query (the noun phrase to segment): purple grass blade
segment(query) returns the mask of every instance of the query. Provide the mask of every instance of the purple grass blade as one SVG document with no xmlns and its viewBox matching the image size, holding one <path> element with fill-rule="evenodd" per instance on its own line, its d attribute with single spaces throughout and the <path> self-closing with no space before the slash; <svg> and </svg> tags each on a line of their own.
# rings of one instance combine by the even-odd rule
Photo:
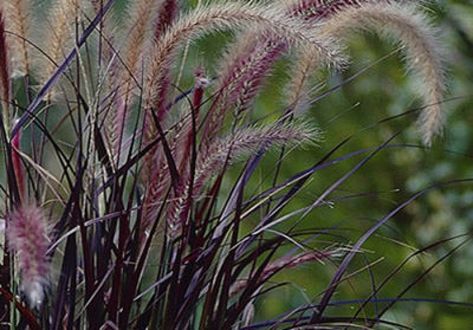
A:
<svg viewBox="0 0 473 330">
<path fill-rule="evenodd" d="M 232 213 L 236 206 L 240 190 L 244 187 L 255 170 L 257 166 L 261 160 L 264 154 L 264 150 L 260 150 L 257 154 L 250 159 L 247 164 L 244 171 L 239 180 L 235 186 L 229 198 L 222 214 L 221 219 L 223 219 L 218 226 L 215 231 L 213 235 L 213 239 L 220 237 L 223 233 L 228 224 L 229 220 L 229 215 Z"/>
<path fill-rule="evenodd" d="M 347 138 L 336 146 L 327 154 L 315 165 L 311 168 L 303 172 L 300 177 L 296 182 L 296 183 L 284 197 L 280 201 L 273 209 L 270 213 L 265 216 L 255 230 L 264 226 L 274 218 L 283 208 L 294 195 L 301 189 L 305 182 L 309 179 L 310 175 L 314 173 L 318 166 L 323 164 L 328 158 L 346 143 L 351 139 Z M 249 235 L 246 239 L 238 248 L 237 255 L 241 256 L 250 244 L 256 239 L 257 235 Z"/>
</svg>

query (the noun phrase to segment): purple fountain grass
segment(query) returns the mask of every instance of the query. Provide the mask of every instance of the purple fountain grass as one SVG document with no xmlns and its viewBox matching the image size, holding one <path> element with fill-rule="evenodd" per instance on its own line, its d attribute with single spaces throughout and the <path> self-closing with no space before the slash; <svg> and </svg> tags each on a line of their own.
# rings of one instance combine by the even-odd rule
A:
<svg viewBox="0 0 473 330">
<path fill-rule="evenodd" d="M 330 44 L 325 40 L 320 40 L 311 36 L 295 21 L 283 19 L 284 14 L 276 10 L 249 5 L 225 4 L 199 8 L 175 22 L 162 37 L 158 39 L 154 48 L 147 80 L 145 86 L 148 93 L 145 97 L 144 141 L 147 145 L 156 134 L 156 130 L 151 119 L 150 111 L 155 111 L 157 122 L 164 122 L 167 111 L 167 96 L 171 82 L 169 75 L 173 56 L 182 42 L 191 38 L 195 38 L 202 34 L 231 27 L 238 28 L 245 22 L 259 25 L 277 35 L 284 41 L 293 44 L 305 41 L 315 53 L 322 53 L 321 58 L 333 63 L 339 60 L 337 51 L 334 44 Z M 145 177 L 159 169 L 155 167 L 159 154 L 159 148 L 155 147 L 145 158 Z M 208 140 L 205 135 L 210 133 L 212 127 L 208 123 L 204 131 L 204 140 Z"/>
<path fill-rule="evenodd" d="M 306 125 L 291 124 L 289 125 L 277 125 L 259 128 L 250 128 L 238 131 L 228 137 L 216 140 L 210 145 L 207 153 L 199 155 L 196 166 L 196 178 L 195 189 L 199 190 L 210 176 L 215 174 L 225 166 L 225 164 L 230 163 L 240 156 L 264 148 L 271 146 L 295 143 L 305 143 L 311 141 L 318 141 L 320 138 L 320 132 L 313 127 L 309 127 Z"/>
<path fill-rule="evenodd" d="M 115 0 L 108 0 L 84 31 L 77 41 L 76 47 L 72 49 L 64 60 L 57 68 L 53 74 L 38 92 L 34 99 L 31 102 L 25 112 L 12 129 L 12 135 L 15 135 L 36 113 L 42 101 L 49 91 L 54 87 L 78 54 L 78 50 L 84 45 L 94 30 L 100 23 L 113 4 Z M 25 40 L 28 37 L 24 36 Z"/>
<path fill-rule="evenodd" d="M 192 98 L 191 110 L 192 114 L 182 119 L 175 132 L 175 137 L 172 143 L 171 147 L 174 152 L 173 156 L 179 173 L 179 181 L 174 192 L 170 195 L 175 197 L 171 199 L 171 205 L 168 209 L 168 219 L 174 219 L 168 221 L 169 227 L 170 237 L 176 237 L 178 232 L 177 226 L 173 225 L 179 222 L 185 222 L 177 219 L 185 218 L 188 216 L 176 214 L 184 202 L 183 196 L 188 195 L 187 188 L 189 190 L 188 181 L 192 179 L 191 166 L 190 162 L 191 156 L 194 152 L 192 149 L 195 144 L 196 128 L 198 124 L 200 111 L 202 104 L 205 89 L 210 81 L 206 78 L 202 69 L 197 69 L 195 75 L 195 83 Z M 156 221 L 156 215 L 160 206 L 157 202 L 161 198 L 165 188 L 170 181 L 157 175 L 154 179 L 148 181 L 148 188 L 151 193 L 147 197 L 144 205 L 145 211 L 143 214 L 141 225 L 143 230 L 147 229 L 153 221 Z M 158 173 L 162 173 L 167 170 L 167 165 L 163 157 L 160 157 L 161 163 L 156 167 L 160 169 Z M 189 207 L 186 206 L 183 213 L 187 213 Z"/>
<path fill-rule="evenodd" d="M 354 150 L 335 156 L 349 146 L 346 139 L 327 152 L 310 153 L 316 163 L 305 169 L 304 161 L 291 168 L 299 171 L 288 179 L 285 164 L 292 161 L 290 151 L 320 141 L 321 132 L 305 118 L 294 118 L 294 112 L 309 103 L 309 76 L 320 68 L 335 70 L 345 67 L 346 57 L 342 50 L 351 29 L 392 29 L 385 32 L 406 44 L 407 59 L 424 80 L 431 79 L 425 90 L 424 103 L 442 101 L 442 63 L 436 55 L 434 31 L 420 12 L 422 10 L 406 1 L 383 0 L 292 0 L 275 2 L 207 2 L 204 6 L 180 3 L 178 0 L 139 0 L 124 8 L 123 27 L 113 19 L 104 20 L 115 1 L 56 0 L 47 6 L 50 29 L 41 30 L 41 40 L 30 33 L 32 13 L 26 9 L 34 2 L 25 0 L 8 0 L 0 5 L 0 91 L 5 125 L 14 106 L 20 117 L 11 134 L 7 126 L 0 131 L 0 139 L 5 143 L 6 186 L 0 190 L 5 196 L 6 235 L 11 256 L 18 261 L 18 267 L 0 264 L 1 300 L 0 312 L 9 309 L 18 319 L 6 317 L 0 321 L 32 328 L 234 329 L 257 327 L 252 318 L 260 317 L 259 299 L 283 284 L 274 275 L 311 263 L 332 279 L 321 302 L 323 312 L 358 250 L 335 248 L 349 245 L 351 230 L 345 239 L 337 228 L 315 227 L 312 222 L 301 222 L 330 202 L 327 198 L 377 154 L 395 146 L 389 141 L 373 149 Z M 265 93 L 271 72 L 281 60 L 292 60 L 297 55 L 294 67 L 288 70 L 289 84 L 281 89 L 280 98 L 289 107 L 277 109 L 271 115 L 255 119 L 255 100 Z M 195 64 L 199 54 L 185 53 L 182 70 L 174 68 L 184 47 L 209 34 L 227 32 L 232 39 L 218 59 L 211 54 L 205 70 Z M 321 170 L 369 154 L 321 192 L 304 190 Z M 288 311 L 270 325 L 287 322 L 289 327 L 304 323 L 320 326 L 326 321 L 326 313 L 308 319 L 305 305 Z M 437 132 L 435 109 L 423 116 L 424 131 Z M 41 148 L 30 147 L 22 137 L 41 138 Z M 298 207 L 305 197 L 320 196 L 307 207 Z M 340 267 L 335 275 L 329 273 L 323 260 Z M 60 101 L 51 96 L 54 91 L 66 91 Z M 37 91 L 27 83 L 30 79 L 43 85 Z M 19 291 L 24 292 L 26 305 L 12 281 L 19 280 Z M 13 71 L 29 77 L 11 79 Z M 275 162 L 270 149 L 280 148 Z M 348 325 L 374 321 L 347 320 Z M 48 218 L 59 220 L 49 229 Z M 47 116 L 52 108 L 59 116 Z M 323 185 L 330 177 L 319 176 Z M 271 121 L 280 109 L 279 120 Z M 368 236 L 356 244 L 360 248 Z"/>
<path fill-rule="evenodd" d="M 326 18 L 343 9 L 349 7 L 358 7 L 368 3 L 385 2 L 387 3 L 395 0 L 327 0 L 298 0 L 294 1 L 290 1 L 288 7 L 288 11 L 291 15 L 299 17 L 309 21 L 313 21 L 320 20 Z"/>
<path fill-rule="evenodd" d="M 25 204 L 8 215 L 7 220 L 8 222 L 6 230 L 9 248 L 18 256 L 18 264 L 21 276 L 20 283 L 20 287 L 28 299 L 29 304 L 35 308 L 39 308 L 43 302 L 45 294 L 43 290 L 47 287 L 50 265 L 47 255 L 47 251 L 49 244 L 49 227 L 45 216 L 42 209 L 36 206 Z"/>
<path fill-rule="evenodd" d="M 36 64 L 36 71 L 41 79 L 40 83 L 43 84 L 49 79 L 57 67 L 58 63 L 62 62 L 66 56 L 66 52 L 73 47 L 75 24 L 79 23 L 78 12 L 79 5 L 78 0 L 56 0 L 53 3 L 47 19 L 50 28 L 41 32 L 47 32 L 44 36 L 44 46 L 47 56 L 37 57 L 32 58 L 39 60 Z M 57 97 L 56 89 L 52 89 L 45 97 L 46 102 L 51 102 L 51 99 Z"/>
<path fill-rule="evenodd" d="M 393 37 L 400 41 L 405 47 L 408 65 L 410 70 L 416 72 L 425 86 L 421 91 L 424 99 L 425 107 L 419 118 L 419 125 L 423 141 L 428 147 L 431 143 L 433 138 L 441 133 L 444 117 L 440 105 L 445 88 L 441 49 L 435 38 L 435 30 L 429 25 L 427 18 L 417 10 L 415 5 L 405 3 L 399 4 L 394 1 L 385 0 L 383 5 L 369 0 L 363 1 L 340 0 L 327 3 L 309 0 L 299 4 L 303 7 L 294 6 L 294 14 L 305 16 L 307 20 L 322 20 L 321 33 L 341 40 L 357 29 L 378 31 L 382 36 Z M 288 86 L 290 93 L 287 104 L 295 110 L 306 107 L 302 99 L 307 99 L 308 77 L 311 72 L 321 68 L 318 59 L 311 54 L 302 52 L 294 68 L 291 81 Z M 318 10 L 312 10 L 312 5 Z"/>
<path fill-rule="evenodd" d="M 263 81 L 267 76 L 270 69 L 278 58 L 280 54 L 287 50 L 287 45 L 283 42 L 270 39 L 258 49 L 264 49 L 266 53 L 264 57 L 259 60 L 259 65 L 255 66 L 254 70 L 246 77 L 241 79 L 242 84 L 241 88 L 236 88 L 239 92 L 238 98 L 236 104 L 236 114 L 239 115 L 250 108 L 255 97 L 261 89 Z"/>
<path fill-rule="evenodd" d="M 156 20 L 155 16 L 159 16 L 157 12 L 155 0 L 139 0 L 133 2 L 129 17 L 127 21 L 128 30 L 125 36 L 126 40 L 120 55 L 123 59 L 123 66 L 116 67 L 117 73 L 117 78 L 115 81 L 117 93 L 116 110 L 111 111 L 108 121 L 111 126 L 109 129 L 111 134 L 109 138 L 110 142 L 113 147 L 113 154 L 119 157 L 121 153 L 122 142 L 125 131 L 128 114 L 135 98 L 133 97 L 136 93 L 137 83 L 140 80 L 142 63 L 147 54 L 146 50 L 150 48 L 152 39 L 152 27 Z"/>
<path fill-rule="evenodd" d="M 178 13 L 178 5 L 176 0 L 165 0 L 158 9 L 154 32 L 154 36 L 155 40 L 159 40 L 165 34 L 169 27 L 174 21 Z M 151 106 L 155 105 L 156 109 L 154 110 L 157 114 L 159 121 L 163 117 L 167 109 L 166 97 L 168 93 L 171 82 L 169 78 L 170 73 L 170 69 L 166 68 L 163 72 L 164 79 L 161 83 L 161 87 L 155 98 L 158 102 L 148 104 Z M 161 168 L 151 165 L 156 162 L 159 153 L 158 148 L 154 148 L 145 158 L 147 164 L 145 173 L 157 172 L 155 171 Z M 149 114 L 145 113 L 144 120 L 144 143 L 147 144 L 153 139 L 155 131 L 149 128 L 152 124 Z"/>
<path fill-rule="evenodd" d="M 177 191 L 182 195 L 177 195 L 175 199 L 171 202 L 167 219 L 169 230 L 168 234 L 171 239 L 175 239 L 180 233 L 181 227 L 187 219 L 189 208 L 185 203 L 188 199 L 189 185 L 192 184 L 192 190 L 193 198 L 198 198 L 204 186 L 212 176 L 216 175 L 223 170 L 225 166 L 232 164 L 237 158 L 254 151 L 280 145 L 303 144 L 312 141 L 318 141 L 320 137 L 319 131 L 306 125 L 290 124 L 292 125 L 278 125 L 260 128 L 251 128 L 238 131 L 226 138 L 214 141 L 210 146 L 206 154 L 199 154 L 196 160 L 195 171 L 194 177 L 191 178 L 194 182 L 187 182 Z"/>
<path fill-rule="evenodd" d="M 259 32 L 256 39 L 253 32 L 240 37 L 240 41 L 234 44 L 232 48 L 228 50 L 228 56 L 222 59 L 220 78 L 216 84 L 218 93 L 217 97 L 213 102 L 213 106 L 209 111 L 210 115 L 204 130 L 204 139 L 203 148 L 205 148 L 205 140 L 211 140 L 213 135 L 221 127 L 223 112 L 237 101 L 238 113 L 245 110 L 260 88 L 263 79 L 276 60 L 287 50 L 289 45 L 284 40 L 276 35 L 265 32 Z M 291 4 L 285 4 L 283 10 L 287 15 L 312 21 L 326 17 L 347 6 L 359 5 L 364 2 L 350 0 L 329 2 L 318 0 L 308 1 L 296 1 Z M 324 66 L 325 60 L 308 50 L 308 55 L 314 63 L 320 66 Z M 297 100 L 303 96 L 295 93 L 298 89 L 297 83 L 293 83 L 288 90 Z M 344 60 L 340 58 L 338 63 L 342 64 Z M 312 69 L 316 65 L 311 65 L 307 70 Z M 307 16 L 308 11 L 312 16 Z M 293 106 L 295 101 L 289 104 Z"/>
<path fill-rule="evenodd" d="M 297 58 L 294 63 L 290 81 L 287 85 L 288 94 L 285 102 L 288 107 L 295 115 L 300 115 L 306 111 L 310 106 L 310 90 L 312 86 L 309 79 L 312 73 L 321 69 L 320 59 L 313 55 L 301 50 Z M 378 2 L 373 0 L 302 0 L 304 1 L 297 0 L 287 5 L 287 11 L 293 16 L 301 18 L 309 22 L 316 23 L 320 23 L 341 11 L 345 9 L 358 8 L 364 5 Z M 382 0 L 380 1 L 389 4 L 393 0 Z"/>
<path fill-rule="evenodd" d="M 187 171 L 189 160 L 192 150 L 192 146 L 195 145 L 196 131 L 195 131 L 199 125 L 199 121 L 205 90 L 210 83 L 209 79 L 205 76 L 203 69 L 198 69 L 195 74 L 195 81 L 192 99 L 192 114 L 187 118 L 182 120 L 183 124 L 181 132 L 176 133 L 180 137 L 175 144 L 176 156 L 176 161 L 181 174 Z"/>
<path fill-rule="evenodd" d="M 232 5 L 227 4 L 220 7 L 212 7 L 208 10 L 201 9 L 202 12 L 197 11 L 175 23 L 172 29 L 158 40 L 152 61 L 152 67 L 149 80 L 156 83 L 150 83 L 147 89 L 154 91 L 154 96 L 149 96 L 145 105 L 145 130 L 144 137 L 145 144 L 149 143 L 156 133 L 148 112 L 152 109 L 149 105 L 158 104 L 155 110 L 157 120 L 162 123 L 166 113 L 167 95 L 170 83 L 169 74 L 169 59 L 182 39 L 189 38 L 194 34 L 207 30 L 217 30 L 226 27 L 239 24 L 243 20 L 247 20 L 252 17 L 263 24 L 270 24 L 272 30 L 276 30 L 283 40 L 288 38 L 301 38 L 297 32 L 293 32 L 290 28 L 297 30 L 297 26 L 292 27 L 286 22 L 280 27 L 274 23 L 280 19 L 277 13 L 272 16 L 265 13 L 255 7 Z M 155 173 L 161 168 L 156 166 L 159 162 L 160 149 L 156 147 L 146 156 L 144 176 L 148 177 L 150 173 Z M 276 59 L 281 43 L 277 43 L 277 47 L 273 47 L 275 52 L 260 52 L 266 59 L 266 67 L 270 66 L 272 57 Z M 219 128 L 206 124 L 204 131 L 204 139 L 209 139 L 205 136 L 211 131 L 215 132 Z M 255 75 L 257 82 L 265 71 L 263 64 L 260 75 Z M 248 90 L 249 93 L 256 93 L 257 88 L 252 88 L 252 91 Z M 218 114 L 212 114 L 212 118 L 218 117 Z M 321 44 L 320 48 L 325 50 L 325 46 Z M 239 87 L 234 89 L 238 91 Z"/>
<path fill-rule="evenodd" d="M 147 82 L 147 89 L 150 94 L 146 97 L 148 110 L 159 101 L 162 105 L 157 111 L 157 119 L 161 121 L 165 117 L 166 105 L 166 96 L 170 81 L 168 77 L 169 69 L 172 65 L 173 56 L 182 42 L 206 33 L 230 28 L 239 28 L 243 23 L 258 24 L 268 29 L 283 39 L 293 44 L 299 44 L 303 43 L 308 44 L 313 48 L 315 52 L 320 52 L 327 61 L 334 63 L 339 60 L 337 49 L 325 39 L 320 39 L 309 36 L 306 30 L 297 22 L 285 19 L 283 14 L 277 11 L 250 5 L 235 4 L 225 4 L 199 8 L 175 22 L 166 33 L 157 41 L 151 61 Z"/>
</svg>

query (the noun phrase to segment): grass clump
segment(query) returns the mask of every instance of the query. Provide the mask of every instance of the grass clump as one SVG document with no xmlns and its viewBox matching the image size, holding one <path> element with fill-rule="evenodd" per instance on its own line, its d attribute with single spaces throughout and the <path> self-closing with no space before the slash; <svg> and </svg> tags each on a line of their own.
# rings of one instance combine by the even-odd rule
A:
<svg viewBox="0 0 473 330">
<path fill-rule="evenodd" d="M 6 0 L 0 6 L 0 89 L 2 97 L 1 135 L 5 176 L 2 188 L 6 242 L 0 280 L 3 298 L 2 319 L 12 327 L 114 329 L 190 329 L 273 328 L 391 324 L 383 318 L 384 310 L 369 316 L 326 314 L 338 285 L 344 281 L 348 266 L 374 232 L 422 193 L 417 194 L 381 219 L 353 244 L 321 237 L 330 236 L 328 229 L 303 230 L 296 225 L 312 211 L 329 203 L 327 197 L 383 149 L 390 148 L 392 139 L 375 148 L 333 158 L 346 142 L 342 142 L 308 168 L 287 178 L 279 178 L 279 170 L 288 153 L 302 145 L 309 149 L 321 141 L 321 131 L 310 124 L 306 113 L 312 102 L 311 74 L 322 69 L 343 70 L 349 63 L 345 48 L 351 31 L 372 30 L 402 43 L 410 72 L 415 72 L 424 81 L 420 92 L 425 105 L 420 116 L 420 132 L 426 146 L 441 132 L 443 117 L 440 105 L 444 88 L 444 71 L 436 33 L 420 7 L 405 1 L 292 0 L 269 3 L 243 2 L 210 2 L 185 11 L 177 0 L 137 0 L 127 4 L 122 25 L 113 14 L 114 0 L 100 1 L 55 0 L 48 4 L 47 16 L 36 22 L 32 0 Z M 255 301 L 281 285 L 272 281 L 276 274 L 311 263 L 337 266 L 319 301 L 299 307 L 271 321 L 255 322 Z M 294 59 L 287 84 L 279 87 L 286 106 L 281 106 L 277 120 L 253 122 L 256 100 L 275 66 L 284 56 Z M 360 154 L 365 157 L 305 208 L 287 211 L 315 172 Z M 234 38 L 212 68 L 191 65 L 185 55 L 196 39 L 222 31 L 231 31 Z M 251 179 L 269 149 L 282 150 L 269 185 L 256 194 L 250 194 Z M 179 80 L 181 55 L 185 75 L 192 71 L 194 82 L 187 85 Z M 231 168 L 237 161 L 241 165 L 238 177 Z M 376 294 L 361 301 L 368 305 Z M 297 246 L 288 252 L 287 245 Z"/>
</svg>

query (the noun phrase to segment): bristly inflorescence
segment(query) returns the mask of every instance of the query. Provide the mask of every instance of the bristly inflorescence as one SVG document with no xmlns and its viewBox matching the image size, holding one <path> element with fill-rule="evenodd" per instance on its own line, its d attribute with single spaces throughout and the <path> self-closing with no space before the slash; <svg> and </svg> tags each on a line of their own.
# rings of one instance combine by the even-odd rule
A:
<svg viewBox="0 0 473 330">
<path fill-rule="evenodd" d="M 79 5 L 80 1 L 76 0 L 56 0 L 52 2 L 48 17 L 46 19 L 46 23 L 49 27 L 49 29 L 41 31 L 44 35 L 44 48 L 47 56 L 40 56 L 33 57 L 41 84 L 44 84 L 54 72 L 57 67 L 64 59 L 67 53 L 74 45 L 75 25 L 79 23 Z M 52 90 L 46 97 L 46 101 L 49 102 L 59 93 L 55 90 Z"/>
<path fill-rule="evenodd" d="M 445 88 L 444 72 L 441 53 L 441 48 L 436 37 L 436 31 L 431 25 L 425 15 L 419 12 L 416 6 L 411 4 L 399 4 L 389 1 L 385 3 L 369 3 L 352 7 L 347 7 L 336 12 L 333 17 L 329 18 L 321 28 L 321 34 L 330 37 L 345 38 L 355 30 L 373 30 L 389 38 L 393 38 L 401 43 L 403 47 L 408 67 L 418 75 L 422 81 L 420 92 L 424 100 L 425 107 L 420 116 L 420 129 L 423 141 L 427 145 L 431 145 L 433 138 L 441 133 L 444 120 L 441 104 Z"/>
<path fill-rule="evenodd" d="M 10 54 L 11 58 L 12 75 L 24 75 L 30 73 L 31 65 L 31 48 L 28 42 L 31 38 L 32 21 L 31 12 L 32 3 L 27 0 L 7 0 L 2 2 L 7 29 L 10 33 L 7 39 L 11 50 Z"/>
<path fill-rule="evenodd" d="M 135 99 L 136 91 L 140 84 L 143 74 L 142 72 L 143 62 L 147 53 L 146 50 L 152 46 L 155 35 L 155 29 L 160 29 L 159 26 L 166 17 L 161 14 L 157 13 L 156 1 L 144 0 L 132 2 L 129 15 L 127 22 L 128 29 L 124 35 L 125 41 L 120 52 L 123 62 L 114 67 L 116 78 L 115 84 L 116 98 L 114 108 L 107 117 L 107 121 L 111 127 L 109 127 L 110 137 L 109 142 L 115 156 L 119 156 L 122 143 L 123 133 L 126 127 L 127 116 L 132 103 Z"/>
<path fill-rule="evenodd" d="M 10 250 L 14 252 L 18 258 L 18 262 L 21 278 L 21 289 L 26 296 L 30 304 L 34 307 L 40 307 L 44 299 L 46 285 L 47 287 L 50 269 L 50 265 L 47 254 L 47 249 L 49 245 L 49 225 L 43 210 L 37 206 L 25 204 L 7 216 L 7 228 L 6 232 Z"/>
<path fill-rule="evenodd" d="M 271 229 L 281 211 L 305 184 L 306 173 L 277 187 L 284 154 L 299 146 L 321 142 L 321 132 L 303 115 L 311 104 L 311 76 L 319 70 L 343 70 L 349 63 L 345 49 L 349 36 L 356 31 L 372 31 L 401 43 L 407 65 L 422 81 L 421 92 L 424 104 L 419 121 L 423 143 L 428 146 L 441 133 L 444 117 L 441 107 L 445 86 L 444 69 L 437 34 L 419 5 L 409 0 L 333 0 L 247 1 L 200 1 L 194 8 L 183 0 L 129 0 L 121 25 L 116 22 L 119 13 L 112 13 L 114 0 L 51 0 L 45 17 L 36 18 L 29 0 L 3 0 L 0 4 L 0 91 L 3 126 L 0 138 L 4 144 L 8 184 L 4 191 L 7 246 L 18 262 L 18 272 L 6 280 L 0 275 L 0 288 L 14 291 L 16 281 L 31 307 L 43 307 L 47 314 L 39 317 L 45 328 L 75 327 L 106 328 L 190 328 L 227 329 L 239 327 L 246 306 L 252 306 L 263 285 L 277 272 L 315 261 L 332 260 L 341 250 L 309 248 L 280 258 L 279 248 L 288 242 L 303 247 L 295 238 Z M 277 147 L 282 150 L 272 187 L 260 198 L 246 200 L 245 185 L 268 150 Z M 278 62 L 291 60 L 285 85 L 279 86 L 281 107 L 268 116 L 255 120 L 257 102 Z M 208 35 L 229 32 L 230 42 L 208 68 L 181 50 Z M 235 178 L 227 170 L 240 160 L 250 158 L 232 189 L 227 183 Z M 61 265 L 61 276 L 51 286 L 51 297 L 45 298 L 51 265 Z M 254 233 L 242 234 L 241 224 L 252 215 L 259 222 Z M 31 322 L 35 315 L 20 308 L 20 314 Z M 13 135 L 14 111 L 21 117 Z M 48 218 L 57 219 L 52 236 Z M 175 66 L 182 61 L 185 80 Z M 45 94 L 36 93 L 38 85 L 45 87 Z"/>
</svg>

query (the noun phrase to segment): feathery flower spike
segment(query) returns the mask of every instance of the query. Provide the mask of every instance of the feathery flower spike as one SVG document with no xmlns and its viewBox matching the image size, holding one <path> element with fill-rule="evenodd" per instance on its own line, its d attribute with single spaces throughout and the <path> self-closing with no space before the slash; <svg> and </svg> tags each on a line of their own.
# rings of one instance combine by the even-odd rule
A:
<svg viewBox="0 0 473 330">
<path fill-rule="evenodd" d="M 415 72 L 423 82 L 419 87 L 424 100 L 424 108 L 419 117 L 420 130 L 424 144 L 430 146 L 434 137 L 441 133 L 444 120 L 444 115 L 440 106 L 445 88 L 441 49 L 435 36 L 435 30 L 429 23 L 427 18 L 413 5 L 405 3 L 401 5 L 393 3 L 367 3 L 360 6 L 344 8 L 325 21 L 320 30 L 322 36 L 342 38 L 353 31 L 360 30 L 374 30 L 382 35 L 399 40 L 404 47 L 407 62 L 409 69 Z"/>
<path fill-rule="evenodd" d="M 127 22 L 128 29 L 125 37 L 126 41 L 120 55 L 123 59 L 124 68 L 120 66 L 116 73 L 117 76 L 116 85 L 118 99 L 110 114 L 107 117 L 107 123 L 110 142 L 114 155 L 120 155 L 127 120 L 133 99 L 134 92 L 137 87 L 136 81 L 139 81 L 142 74 L 140 70 L 141 63 L 149 46 L 150 41 L 153 40 L 152 26 L 155 10 L 155 0 L 136 0 L 132 4 Z"/>
<path fill-rule="evenodd" d="M 56 0 L 53 4 L 48 17 L 50 29 L 43 29 L 46 34 L 44 37 L 44 48 L 50 58 L 42 56 L 38 65 L 38 72 L 41 78 L 41 84 L 43 84 L 49 79 L 56 69 L 59 64 L 64 60 L 68 52 L 74 45 L 74 31 L 73 24 L 77 18 L 79 5 L 78 0 Z M 49 91 L 45 97 L 46 102 L 54 100 L 57 95 L 55 88 Z"/>
<path fill-rule="evenodd" d="M 166 109 L 166 97 L 170 82 L 168 75 L 172 64 L 172 59 L 182 42 L 192 38 L 196 38 L 203 34 L 224 29 L 236 29 L 248 27 L 243 24 L 255 24 L 270 31 L 287 42 L 291 44 L 310 48 L 328 63 L 336 64 L 341 60 L 337 45 L 326 38 L 319 38 L 314 31 L 308 31 L 308 26 L 304 25 L 299 21 L 288 18 L 284 13 L 277 10 L 269 10 L 266 6 L 245 5 L 234 3 L 226 3 L 199 8 L 178 20 L 158 39 L 153 51 L 153 56 L 150 62 L 150 67 L 146 82 L 148 95 L 146 97 L 146 107 L 148 111 L 158 103 L 162 105 L 158 109 L 157 117 L 160 121 L 164 118 Z M 146 136 L 154 136 L 152 129 Z M 148 124 L 148 130 L 152 125 Z"/>
<path fill-rule="evenodd" d="M 176 0 L 164 0 L 158 11 L 157 19 L 155 29 L 155 38 L 159 38 L 163 32 L 164 33 L 167 28 L 171 25 L 178 13 L 178 5 Z"/>
<path fill-rule="evenodd" d="M 302 49 L 294 62 L 293 68 L 291 74 L 291 78 L 286 89 L 287 93 L 285 101 L 287 106 L 292 110 L 294 114 L 299 115 L 304 112 L 310 105 L 310 90 L 312 87 L 309 80 L 311 74 L 321 68 L 320 58 Z M 286 4 L 288 13 L 293 16 L 298 17 L 312 23 L 316 23 L 323 24 L 323 20 L 329 18 L 345 8 L 352 7 L 358 7 L 364 4 L 377 1 L 375 0 L 296 0 L 291 3 Z M 392 0 L 378 0 L 387 3 Z"/>
<path fill-rule="evenodd" d="M 42 209 L 36 206 L 25 204 L 8 215 L 6 231 L 9 249 L 17 255 L 18 259 L 18 264 L 21 276 L 21 282 L 20 289 L 26 296 L 31 307 L 39 308 L 44 298 L 44 291 L 47 281 L 50 265 L 47 255 L 47 251 L 49 243 L 49 231 L 46 217 L 44 215 Z"/>
</svg>

